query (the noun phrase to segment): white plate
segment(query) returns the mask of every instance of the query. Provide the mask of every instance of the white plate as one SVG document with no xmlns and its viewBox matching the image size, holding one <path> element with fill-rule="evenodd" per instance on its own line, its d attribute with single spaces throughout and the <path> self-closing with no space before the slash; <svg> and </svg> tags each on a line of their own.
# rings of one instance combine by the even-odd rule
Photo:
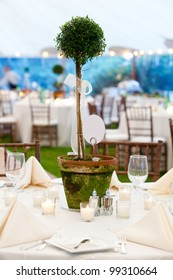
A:
<svg viewBox="0 0 173 280">
<path fill-rule="evenodd" d="M 76 249 L 74 249 L 75 246 L 81 242 L 81 240 L 86 239 L 81 237 L 79 238 L 68 239 L 60 238 L 52 238 L 48 240 L 47 239 L 47 243 L 53 246 L 66 251 L 70 253 L 76 254 L 77 253 L 86 253 L 93 252 L 110 250 L 114 248 L 116 246 L 112 243 L 109 243 L 106 241 L 102 239 L 96 238 L 90 238 L 90 241 L 82 244 Z"/>
</svg>

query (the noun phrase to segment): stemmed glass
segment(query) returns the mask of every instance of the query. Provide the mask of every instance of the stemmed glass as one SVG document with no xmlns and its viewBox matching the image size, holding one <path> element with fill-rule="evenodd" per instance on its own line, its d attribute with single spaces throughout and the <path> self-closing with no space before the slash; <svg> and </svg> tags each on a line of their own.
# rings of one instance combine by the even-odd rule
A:
<svg viewBox="0 0 173 280">
<path fill-rule="evenodd" d="M 143 183 L 145 182 L 148 176 L 148 165 L 147 156 L 143 155 L 131 155 L 129 160 L 128 169 L 128 177 L 129 179 L 132 183 L 134 188 L 141 188 Z"/>
<path fill-rule="evenodd" d="M 11 152 L 7 154 L 6 165 L 6 177 L 10 179 L 12 182 L 13 187 L 16 189 L 18 188 L 17 183 L 24 175 L 25 173 L 25 157 L 24 153 L 15 152 L 11 153 Z"/>
</svg>

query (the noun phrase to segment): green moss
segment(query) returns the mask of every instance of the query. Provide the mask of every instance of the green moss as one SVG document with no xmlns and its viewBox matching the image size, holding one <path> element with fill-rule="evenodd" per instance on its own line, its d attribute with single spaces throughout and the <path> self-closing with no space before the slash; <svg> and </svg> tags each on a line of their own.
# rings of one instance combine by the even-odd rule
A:
<svg viewBox="0 0 173 280">
<path fill-rule="evenodd" d="M 62 176 L 62 177 L 65 189 L 66 196 L 68 203 L 69 208 L 75 209 L 79 209 L 80 207 L 80 202 L 84 201 L 88 201 L 90 196 L 91 196 L 94 189 L 96 190 L 99 197 L 103 197 L 106 191 L 109 187 L 112 174 L 112 171 L 110 172 L 87 174 L 70 173 L 62 171 L 61 170 Z"/>
</svg>

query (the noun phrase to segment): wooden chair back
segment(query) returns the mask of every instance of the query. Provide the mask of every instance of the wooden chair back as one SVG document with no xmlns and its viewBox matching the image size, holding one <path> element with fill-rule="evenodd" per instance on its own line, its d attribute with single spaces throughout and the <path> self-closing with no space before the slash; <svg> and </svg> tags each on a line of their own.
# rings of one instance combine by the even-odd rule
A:
<svg viewBox="0 0 173 280">
<path fill-rule="evenodd" d="M 171 136 L 172 149 L 173 151 L 173 119 L 170 118 L 169 121 L 170 130 Z"/>
<path fill-rule="evenodd" d="M 47 145 L 49 141 L 49 145 L 51 146 L 55 143 L 56 147 L 58 144 L 58 122 L 57 120 L 53 120 L 51 116 L 51 105 L 50 98 L 47 100 L 50 102 L 46 102 L 42 103 L 39 97 L 35 96 L 37 97 L 31 97 L 29 98 L 30 102 L 30 107 L 32 126 L 32 141 L 36 140 L 43 141 L 45 142 L 43 143 Z"/>
<path fill-rule="evenodd" d="M 127 123 L 128 135 L 130 141 L 133 140 L 134 137 L 147 137 L 152 143 L 153 139 L 153 125 L 152 112 L 152 108 L 149 106 L 132 106 L 128 107 L 127 105 L 126 109 L 125 114 L 126 112 L 126 119 Z"/>
<path fill-rule="evenodd" d="M 11 137 L 11 141 L 14 142 L 16 141 L 16 130 L 17 124 L 15 116 L 13 114 L 12 100 L 9 92 L 2 92 L 0 90 L 0 137 L 5 136 L 7 135 Z"/>
<path fill-rule="evenodd" d="M 89 114 L 92 115 L 93 114 L 100 115 L 96 104 L 95 102 L 88 102 L 88 106 Z"/>
<path fill-rule="evenodd" d="M 50 103 L 46 104 L 45 103 L 41 103 L 39 100 L 35 100 L 30 98 L 30 104 L 31 118 L 32 124 L 38 123 L 42 123 L 49 124 L 50 122 Z"/>
<path fill-rule="evenodd" d="M 113 110 L 114 102 L 114 97 L 110 96 L 103 95 L 101 105 L 101 110 L 100 114 L 105 124 L 106 125 L 111 124 L 111 119 Z"/>
<path fill-rule="evenodd" d="M 10 97 L 10 94 L 8 92 L 2 93 L 0 91 L 0 116 L 5 116 L 12 115 L 13 112 L 12 107 L 12 101 Z"/>
<path fill-rule="evenodd" d="M 126 174 L 127 176 L 128 165 L 129 159 L 131 154 L 137 154 L 146 155 L 148 159 L 149 173 L 149 174 L 152 178 L 153 181 L 156 181 L 160 176 L 160 167 L 162 148 L 162 141 L 158 141 L 157 143 L 151 142 L 141 142 L 119 141 L 103 141 L 98 144 L 98 150 L 99 154 L 115 156 L 117 160 L 116 171 L 119 174 Z"/>
</svg>

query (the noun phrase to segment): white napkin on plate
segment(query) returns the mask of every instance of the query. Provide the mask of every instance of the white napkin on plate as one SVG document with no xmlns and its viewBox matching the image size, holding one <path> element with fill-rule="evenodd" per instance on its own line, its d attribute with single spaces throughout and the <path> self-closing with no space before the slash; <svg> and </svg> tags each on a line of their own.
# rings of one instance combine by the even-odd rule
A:
<svg viewBox="0 0 173 280">
<path fill-rule="evenodd" d="M 165 174 L 154 183 L 151 188 L 148 189 L 148 191 L 156 194 L 169 194 L 170 192 L 171 185 L 173 181 L 173 168 L 171 169 Z"/>
<path fill-rule="evenodd" d="M 5 174 L 5 163 L 4 152 L 4 148 L 2 147 L 0 147 L 0 174 Z"/>
<path fill-rule="evenodd" d="M 173 217 L 167 208 L 161 203 L 157 203 L 145 216 L 134 225 L 130 227 L 130 228 L 126 230 L 126 234 L 127 240 L 134 242 L 143 244 L 149 246 L 155 247 L 160 249 L 169 251 L 173 252 Z"/>
<path fill-rule="evenodd" d="M 36 158 L 33 156 L 32 156 L 27 160 L 26 165 L 26 169 L 24 177 L 18 182 L 19 187 L 24 188 L 30 185 L 45 187 L 47 187 L 47 183 L 51 182 L 51 179 L 47 173 Z"/>
<path fill-rule="evenodd" d="M 20 244 L 49 238 L 55 233 L 55 229 L 47 227 L 47 226 L 41 221 L 23 205 L 20 201 L 16 200 L 10 207 L 7 212 L 0 221 L 0 248 L 17 245 Z"/>
</svg>

